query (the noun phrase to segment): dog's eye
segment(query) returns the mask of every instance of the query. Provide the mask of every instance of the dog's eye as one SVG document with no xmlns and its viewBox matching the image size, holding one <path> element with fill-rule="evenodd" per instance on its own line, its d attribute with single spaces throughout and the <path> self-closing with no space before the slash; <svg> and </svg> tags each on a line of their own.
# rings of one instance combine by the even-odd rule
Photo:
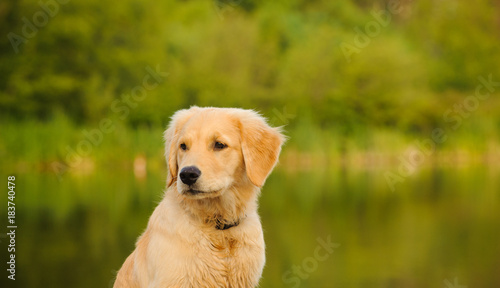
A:
<svg viewBox="0 0 500 288">
<path fill-rule="evenodd" d="M 180 144 L 180 148 L 185 151 L 186 149 L 187 151 L 187 147 L 185 143 L 181 143 L 183 144 Z"/>
<path fill-rule="evenodd" d="M 214 147 L 215 150 L 221 150 L 227 147 L 227 145 L 220 142 L 215 142 Z"/>
</svg>

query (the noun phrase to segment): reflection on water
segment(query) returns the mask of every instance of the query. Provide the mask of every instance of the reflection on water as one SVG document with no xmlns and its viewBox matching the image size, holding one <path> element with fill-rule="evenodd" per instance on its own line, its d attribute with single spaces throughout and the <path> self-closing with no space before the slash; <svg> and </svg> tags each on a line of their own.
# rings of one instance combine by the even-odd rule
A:
<svg viewBox="0 0 500 288">
<path fill-rule="evenodd" d="M 267 261 L 260 287 L 450 287 L 462 285 L 469 287 L 500 287 L 500 218 L 499 171 L 478 167 L 460 170 L 444 169 L 422 171 L 399 184 L 395 192 L 390 192 L 382 171 L 358 171 L 336 170 L 287 173 L 279 169 L 270 176 L 262 192 L 260 208 L 267 248 Z M 151 173 L 137 181 L 133 171 L 117 171 L 109 170 L 86 176 L 66 175 L 61 183 L 51 174 L 26 174 L 17 176 L 18 266 L 16 283 L 8 282 L 5 276 L 0 281 L 1 287 L 110 287 L 115 272 L 133 249 L 135 240 L 145 228 L 148 219 L 164 189 L 165 176 Z M 6 259 L 6 249 L 2 242 L 2 259 Z M 0 207 L 4 216 L 6 208 Z"/>
</svg>

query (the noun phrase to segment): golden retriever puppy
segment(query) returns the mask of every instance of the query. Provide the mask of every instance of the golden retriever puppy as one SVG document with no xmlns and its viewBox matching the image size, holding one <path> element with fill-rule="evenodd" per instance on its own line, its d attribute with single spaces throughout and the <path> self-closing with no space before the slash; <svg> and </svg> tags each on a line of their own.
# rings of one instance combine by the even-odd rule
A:
<svg viewBox="0 0 500 288">
<path fill-rule="evenodd" d="M 146 230 L 138 239 L 135 250 L 126 260 L 118 273 L 114 288 L 130 287 L 153 288 L 180 287 L 218 287 L 245 288 L 257 286 L 265 263 L 265 247 L 260 219 L 257 213 L 257 199 L 263 184 L 277 162 L 281 147 L 285 139 L 279 128 L 272 128 L 255 111 L 232 108 L 205 108 L 193 107 L 175 113 L 165 134 L 168 168 L 167 187 L 164 197 L 151 216 Z"/>
</svg>

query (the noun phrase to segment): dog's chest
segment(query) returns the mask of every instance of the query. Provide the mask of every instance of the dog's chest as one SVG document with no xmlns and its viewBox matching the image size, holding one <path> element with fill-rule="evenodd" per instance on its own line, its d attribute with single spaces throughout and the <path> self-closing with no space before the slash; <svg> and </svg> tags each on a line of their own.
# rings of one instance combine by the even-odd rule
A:
<svg viewBox="0 0 500 288">
<path fill-rule="evenodd" d="M 190 271 L 188 275 L 183 279 L 189 279 L 191 287 L 195 286 L 200 287 L 197 283 L 202 284 L 203 287 L 247 288 L 256 286 L 263 268 L 263 259 L 259 259 L 263 252 L 257 250 L 246 242 L 230 236 L 225 233 L 217 233 L 220 235 L 211 235 L 200 240 L 201 246 L 197 253 L 193 254 L 190 263 L 195 266 L 183 271 Z M 193 278 L 198 277 L 198 279 Z"/>
<path fill-rule="evenodd" d="M 207 245 L 204 256 L 200 255 L 199 259 L 203 261 L 206 268 L 210 273 L 218 278 L 223 278 L 227 285 L 224 287 L 235 287 L 230 283 L 235 273 L 234 269 L 235 267 L 235 262 L 245 261 L 240 257 L 241 243 L 232 237 L 220 236 L 218 237 L 211 237 L 207 239 L 206 245 Z"/>
<path fill-rule="evenodd" d="M 155 249 L 149 249 L 149 258 L 151 262 L 150 271 L 156 271 L 153 283 L 158 287 L 220 287 L 243 288 L 256 287 L 263 269 L 265 258 L 264 244 L 261 229 L 254 229 L 259 233 L 250 233 L 241 226 L 222 231 L 213 229 L 211 231 L 196 229 L 177 234 L 177 237 L 172 237 L 167 234 L 156 234 L 151 238 L 150 248 L 155 246 Z"/>
<path fill-rule="evenodd" d="M 235 257 L 235 252 L 239 249 L 238 244 L 241 244 L 233 237 L 220 236 L 218 237 L 211 237 L 208 239 L 209 247 L 210 245 L 210 250 L 214 252 L 214 256 L 216 257 L 220 257 L 227 260 L 229 256 L 230 257 Z"/>
</svg>

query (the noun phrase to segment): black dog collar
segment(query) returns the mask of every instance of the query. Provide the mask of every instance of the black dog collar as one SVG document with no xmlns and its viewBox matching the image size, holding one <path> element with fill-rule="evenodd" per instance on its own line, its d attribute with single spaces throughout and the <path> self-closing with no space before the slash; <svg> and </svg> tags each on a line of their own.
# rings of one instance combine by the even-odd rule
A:
<svg viewBox="0 0 500 288">
<path fill-rule="evenodd" d="M 237 221 L 232 223 L 227 224 L 220 221 L 217 221 L 217 223 L 215 227 L 218 230 L 226 230 L 233 227 L 238 226 L 240 222 L 240 220 Z"/>
</svg>

